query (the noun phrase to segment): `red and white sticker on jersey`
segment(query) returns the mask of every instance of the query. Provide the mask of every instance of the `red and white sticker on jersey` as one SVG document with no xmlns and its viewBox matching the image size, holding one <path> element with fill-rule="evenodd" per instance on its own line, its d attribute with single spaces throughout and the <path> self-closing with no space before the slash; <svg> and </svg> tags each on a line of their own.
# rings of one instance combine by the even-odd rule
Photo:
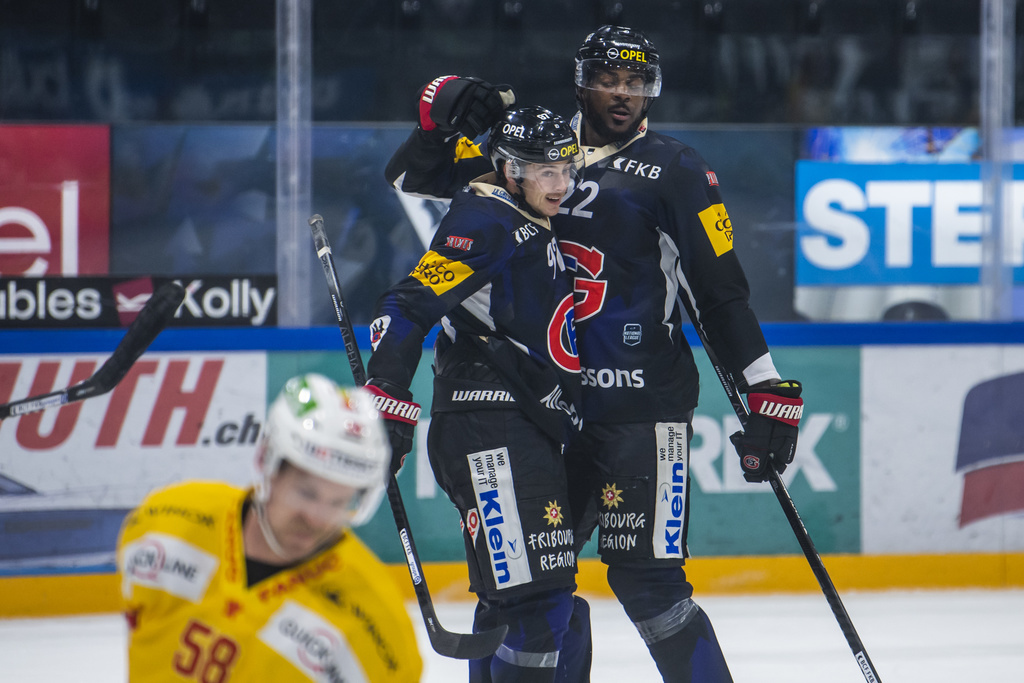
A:
<svg viewBox="0 0 1024 683">
<path fill-rule="evenodd" d="M 376 351 L 379 344 L 382 339 L 387 332 L 391 321 L 391 315 L 384 315 L 374 320 L 371 324 L 369 330 L 372 350 Z"/>
<path fill-rule="evenodd" d="M 471 508 L 466 514 L 465 522 L 463 524 L 464 528 L 470 534 L 472 544 L 475 546 L 480 528 L 480 518 L 479 511 L 475 508 Z"/>
<path fill-rule="evenodd" d="M 698 215 L 717 256 L 721 256 L 733 248 L 733 231 L 730 218 L 723 204 L 719 203 L 710 206 L 702 211 Z"/>
<path fill-rule="evenodd" d="M 494 450 L 471 453 L 467 457 L 480 513 L 480 520 L 496 587 L 502 589 L 532 582 L 532 574 L 525 546 L 523 529 L 520 518 L 507 449 L 500 448 Z"/>
<path fill-rule="evenodd" d="M 283 606 L 273 614 L 268 622 L 258 634 L 260 640 L 290 662 L 312 681 L 328 681 L 343 680 L 347 683 L 368 683 L 368 678 L 344 636 L 332 625 L 310 609 L 290 600 L 284 602 Z"/>
<path fill-rule="evenodd" d="M 164 591 L 172 595 L 198 603 L 204 595 L 218 565 L 218 558 L 174 536 L 156 532 L 149 532 L 137 540 L 125 545 L 122 554 L 122 593 L 126 599 L 131 598 L 133 585 L 139 585 Z"/>
<path fill-rule="evenodd" d="M 467 264 L 447 258 L 432 250 L 425 254 L 410 275 L 419 281 L 425 286 L 429 287 L 439 296 L 461 283 L 475 272 Z"/>
<path fill-rule="evenodd" d="M 472 247 L 474 240 L 470 238 L 449 235 L 446 239 L 446 247 L 452 248 L 468 252 Z"/>
<path fill-rule="evenodd" d="M 685 557 L 685 539 L 682 531 L 686 527 L 687 493 L 686 481 L 688 474 L 687 451 L 688 447 L 686 422 L 673 423 L 657 423 L 655 427 L 658 453 L 657 480 L 657 494 L 653 534 L 654 554 L 656 558 L 681 559 Z"/>
</svg>

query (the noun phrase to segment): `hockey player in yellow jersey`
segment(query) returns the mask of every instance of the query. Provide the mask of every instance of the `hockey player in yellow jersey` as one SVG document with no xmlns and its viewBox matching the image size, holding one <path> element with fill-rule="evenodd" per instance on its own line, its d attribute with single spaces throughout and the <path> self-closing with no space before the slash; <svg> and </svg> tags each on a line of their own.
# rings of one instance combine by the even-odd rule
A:
<svg viewBox="0 0 1024 683">
<path fill-rule="evenodd" d="M 217 683 L 267 681 L 343 681 L 347 683 L 418 682 L 423 667 L 414 633 L 402 600 L 383 565 L 347 527 L 366 521 L 378 507 L 384 490 L 390 456 L 386 433 L 365 389 L 342 389 L 322 375 L 309 374 L 291 379 L 271 406 L 256 457 L 256 486 L 247 490 L 216 482 L 185 482 L 152 493 L 126 518 L 118 545 L 118 567 L 129 628 L 129 680 Z"/>
</svg>

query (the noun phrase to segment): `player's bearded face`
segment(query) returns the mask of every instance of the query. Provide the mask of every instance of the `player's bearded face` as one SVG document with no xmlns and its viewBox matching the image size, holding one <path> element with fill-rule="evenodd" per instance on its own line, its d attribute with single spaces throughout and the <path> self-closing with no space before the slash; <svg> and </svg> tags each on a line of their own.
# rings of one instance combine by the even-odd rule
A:
<svg viewBox="0 0 1024 683">
<path fill-rule="evenodd" d="M 609 69 L 596 72 L 582 91 L 585 109 L 586 122 L 588 126 L 586 145 L 600 146 L 632 136 L 643 113 L 648 98 L 642 95 L 644 88 L 643 76 L 635 72 L 624 69 Z"/>
<path fill-rule="evenodd" d="M 278 543 L 291 559 L 297 559 L 307 556 L 333 537 L 348 524 L 359 501 L 360 493 L 357 489 L 320 478 L 295 467 L 284 467 L 273 479 L 266 507 L 267 518 Z"/>
</svg>

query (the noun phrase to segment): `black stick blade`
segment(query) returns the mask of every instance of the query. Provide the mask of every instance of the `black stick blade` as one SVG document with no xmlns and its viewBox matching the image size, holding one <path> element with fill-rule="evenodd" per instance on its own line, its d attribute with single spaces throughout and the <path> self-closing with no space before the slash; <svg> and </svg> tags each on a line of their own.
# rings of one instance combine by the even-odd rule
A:
<svg viewBox="0 0 1024 683">
<path fill-rule="evenodd" d="M 111 390 L 124 376 L 135 362 L 146 350 L 166 326 L 184 299 L 185 291 L 181 285 L 175 282 L 168 282 L 163 285 L 152 295 L 129 328 L 116 349 L 94 376 L 91 391 L 74 397 L 85 398 L 92 394 L 100 394 Z"/>
<path fill-rule="evenodd" d="M 429 639 L 432 647 L 437 653 L 450 658 L 467 660 L 474 659 L 482 659 L 493 655 L 506 636 L 508 629 L 506 624 L 487 631 L 469 634 L 457 634 L 445 630 L 434 620 L 434 630 L 425 615 Z"/>
<path fill-rule="evenodd" d="M 169 322 L 184 298 L 185 290 L 181 285 L 172 282 L 164 285 L 149 299 L 112 354 L 90 378 L 69 388 L 0 405 L 0 420 L 70 403 L 106 393 L 113 389 Z"/>
</svg>

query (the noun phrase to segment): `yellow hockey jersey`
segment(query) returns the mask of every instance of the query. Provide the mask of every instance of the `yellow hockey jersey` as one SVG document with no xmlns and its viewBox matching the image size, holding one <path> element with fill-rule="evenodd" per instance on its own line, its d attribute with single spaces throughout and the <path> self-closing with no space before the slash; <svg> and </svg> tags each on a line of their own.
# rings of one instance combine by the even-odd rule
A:
<svg viewBox="0 0 1024 683">
<path fill-rule="evenodd" d="M 358 538 L 349 533 L 332 546 L 301 563 L 248 587 L 242 535 L 242 508 L 250 492 L 222 483 L 193 482 L 172 486 L 152 493 L 125 520 L 118 543 L 118 568 L 127 616 L 131 625 L 129 648 L 129 674 L 131 682 L 196 681 L 201 683 L 315 681 L 355 683 L 419 681 L 423 665 L 414 632 L 403 603 L 384 566 Z"/>
</svg>

